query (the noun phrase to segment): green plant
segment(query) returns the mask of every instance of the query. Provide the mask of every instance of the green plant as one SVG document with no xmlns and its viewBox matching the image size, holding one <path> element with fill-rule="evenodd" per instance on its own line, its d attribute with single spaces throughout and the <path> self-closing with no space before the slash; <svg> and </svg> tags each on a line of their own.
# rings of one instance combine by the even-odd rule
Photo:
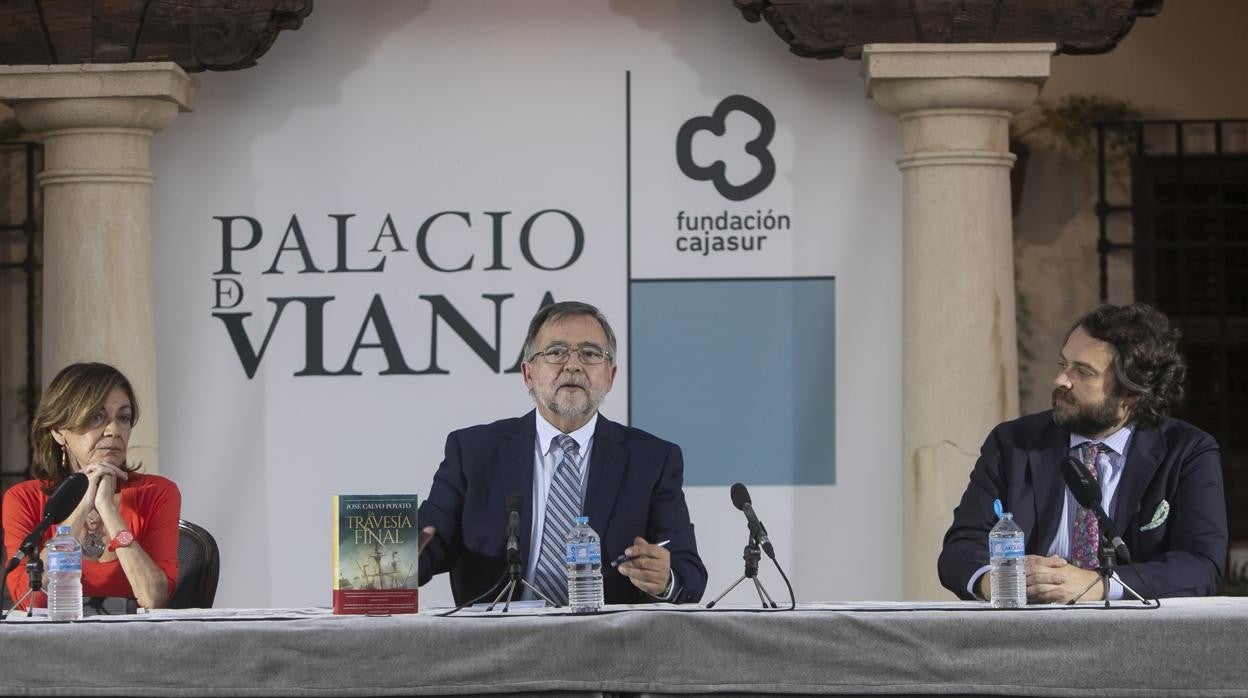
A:
<svg viewBox="0 0 1248 698">
<path fill-rule="evenodd" d="M 1138 120 L 1143 117 L 1142 112 L 1128 102 L 1094 95 L 1076 95 L 1066 96 L 1054 102 L 1041 101 L 1034 108 L 1020 114 L 1013 122 L 1011 138 L 1032 148 L 1053 150 L 1067 154 L 1087 166 L 1095 166 L 1098 157 L 1097 124 L 1105 124 L 1106 161 L 1112 167 L 1118 168 L 1126 165 L 1136 150 L 1135 127 L 1123 126 L 1123 122 Z"/>
</svg>

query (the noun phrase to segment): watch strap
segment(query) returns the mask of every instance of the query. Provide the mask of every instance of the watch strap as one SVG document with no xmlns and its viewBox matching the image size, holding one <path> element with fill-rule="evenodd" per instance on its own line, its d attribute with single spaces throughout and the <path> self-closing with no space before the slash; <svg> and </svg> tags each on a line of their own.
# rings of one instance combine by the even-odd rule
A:
<svg viewBox="0 0 1248 698">
<path fill-rule="evenodd" d="M 114 536 L 107 546 L 107 550 L 111 552 L 122 547 L 128 547 L 133 543 L 134 539 L 133 534 L 129 531 L 124 529 Z"/>
</svg>

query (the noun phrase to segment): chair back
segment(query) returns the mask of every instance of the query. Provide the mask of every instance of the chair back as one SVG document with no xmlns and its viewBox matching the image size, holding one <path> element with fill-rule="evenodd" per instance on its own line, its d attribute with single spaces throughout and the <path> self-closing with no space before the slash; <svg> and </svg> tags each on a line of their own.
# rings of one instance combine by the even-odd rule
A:
<svg viewBox="0 0 1248 698">
<path fill-rule="evenodd" d="M 185 520 L 179 520 L 178 563 L 178 582 L 173 595 L 166 604 L 170 608 L 212 608 L 220 571 L 219 550 L 214 538 L 202 527 Z"/>
</svg>

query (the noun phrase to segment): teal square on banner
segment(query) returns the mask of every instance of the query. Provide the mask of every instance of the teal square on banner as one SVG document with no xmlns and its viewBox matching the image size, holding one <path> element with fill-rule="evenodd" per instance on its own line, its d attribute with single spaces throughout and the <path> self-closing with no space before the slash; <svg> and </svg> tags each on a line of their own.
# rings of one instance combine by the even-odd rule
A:
<svg viewBox="0 0 1248 698">
<path fill-rule="evenodd" d="M 835 282 L 834 278 L 633 281 L 630 286 L 629 383 L 631 425 L 679 444 L 684 452 L 686 486 L 715 486 L 741 482 L 751 485 L 824 485 L 835 484 Z"/>
</svg>

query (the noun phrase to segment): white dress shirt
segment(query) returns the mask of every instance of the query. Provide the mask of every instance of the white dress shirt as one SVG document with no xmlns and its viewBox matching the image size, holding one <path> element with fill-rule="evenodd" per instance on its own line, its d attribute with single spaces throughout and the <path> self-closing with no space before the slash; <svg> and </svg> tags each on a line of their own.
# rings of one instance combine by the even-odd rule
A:
<svg viewBox="0 0 1248 698">
<path fill-rule="evenodd" d="M 545 510 L 551 483 L 558 465 L 562 462 L 564 452 L 555 442 L 556 438 L 564 433 L 548 422 L 539 412 L 535 411 L 536 425 L 536 434 L 534 446 L 534 472 L 532 498 L 533 514 L 530 548 L 526 570 L 525 579 L 534 580 L 538 560 L 541 553 L 545 519 Z M 588 470 L 596 426 L 599 417 L 597 413 L 584 425 L 568 435 L 578 444 L 579 450 L 576 459 L 581 474 L 580 491 L 583 504 L 589 475 Z M 667 596 L 655 597 L 661 600 L 672 600 L 679 588 L 674 572 L 670 570 Z M 539 598 L 526 587 L 521 598 L 526 599 Z M 591 521 L 589 526 L 593 527 L 595 522 Z"/>
<path fill-rule="evenodd" d="M 531 541 L 525 578 L 529 580 L 534 579 L 537 563 L 541 552 L 545 518 L 545 510 L 551 483 L 557 468 L 563 459 L 564 451 L 553 441 L 564 433 L 550 423 L 536 410 L 536 435 L 534 447 L 534 468 L 533 489 L 531 497 L 533 518 L 531 532 Z M 596 413 L 585 425 L 568 435 L 576 442 L 579 448 L 576 459 L 581 475 L 580 492 L 583 503 L 588 479 L 588 469 L 598 415 Z M 536 598 L 527 588 L 524 598 Z"/>
<path fill-rule="evenodd" d="M 1134 428 L 1133 424 L 1128 424 L 1112 434 L 1099 440 L 1072 433 L 1070 437 L 1070 455 L 1081 460 L 1080 445 L 1094 440 L 1102 444 L 1096 460 L 1097 466 L 1097 480 L 1102 493 L 1102 507 L 1111 518 L 1115 515 L 1117 503 L 1116 494 L 1124 469 L 1127 451 Z M 1049 550 L 1049 555 L 1058 555 L 1070 561 L 1072 555 L 1072 539 L 1079 505 L 1069 488 L 1065 488 L 1062 514 L 1057 534 Z M 1124 589 L 1117 580 L 1110 578 L 1109 600 L 1122 599 Z"/>
</svg>

